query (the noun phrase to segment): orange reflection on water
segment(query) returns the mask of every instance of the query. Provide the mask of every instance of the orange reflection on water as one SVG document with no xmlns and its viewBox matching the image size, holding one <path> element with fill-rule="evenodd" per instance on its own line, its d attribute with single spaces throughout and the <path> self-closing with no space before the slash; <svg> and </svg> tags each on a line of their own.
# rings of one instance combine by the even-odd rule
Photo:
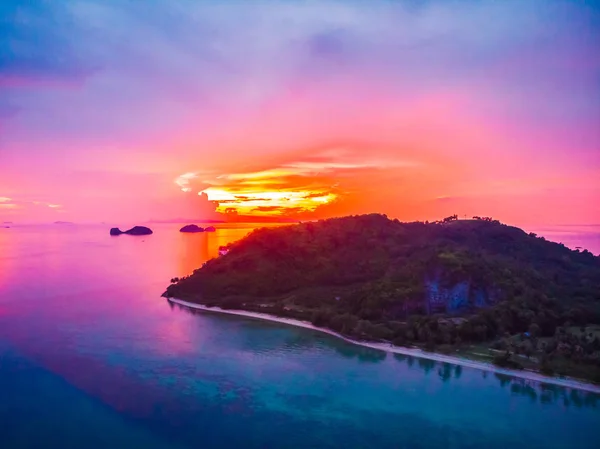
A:
<svg viewBox="0 0 600 449">
<path fill-rule="evenodd" d="M 188 234 L 180 233 L 178 241 L 178 255 L 177 266 L 178 272 L 176 273 L 179 277 L 188 275 L 201 266 L 204 262 L 210 258 L 208 238 L 209 236 L 205 233 Z"/>
<path fill-rule="evenodd" d="M 189 234 L 181 233 L 178 240 L 178 254 L 177 267 L 178 271 L 175 275 L 179 277 L 189 275 L 196 269 L 201 267 L 203 263 L 210 259 L 218 257 L 218 253 L 219 247 L 240 240 L 256 228 L 267 227 L 285 226 L 288 224 L 272 223 L 267 224 L 261 223 L 256 224 L 248 223 L 221 223 L 219 224 L 198 224 L 203 227 L 212 226 L 216 228 L 216 232 L 206 232 Z"/>
</svg>

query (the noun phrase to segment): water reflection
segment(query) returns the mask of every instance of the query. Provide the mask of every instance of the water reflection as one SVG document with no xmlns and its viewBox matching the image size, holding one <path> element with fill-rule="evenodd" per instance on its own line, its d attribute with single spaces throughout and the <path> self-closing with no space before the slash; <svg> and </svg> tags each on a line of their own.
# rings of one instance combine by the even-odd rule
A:
<svg viewBox="0 0 600 449">
<path fill-rule="evenodd" d="M 293 349 L 303 353 L 324 345 L 328 348 L 334 349 L 336 353 L 347 359 L 354 359 L 361 363 L 381 363 L 387 359 L 387 352 L 351 344 L 323 334 L 312 334 L 304 329 L 294 329 L 283 324 L 251 319 L 242 319 L 236 316 L 213 314 L 215 319 L 228 321 L 227 326 L 242 325 L 257 332 L 245 332 L 246 338 L 241 348 L 266 353 L 279 353 Z M 495 379 L 501 387 L 507 389 L 512 395 L 526 397 L 532 401 L 551 404 L 562 404 L 566 407 L 590 407 L 595 408 L 599 405 L 600 395 L 595 393 L 572 389 L 511 376 L 506 374 L 481 371 L 481 379 Z M 408 369 L 417 368 L 427 375 L 436 372 L 440 380 L 445 383 L 461 379 L 464 371 L 464 366 L 401 354 L 393 353 L 393 359 L 400 363 L 405 364 Z M 207 314 L 205 312 L 178 305 L 170 305 L 191 314 Z"/>
<path fill-rule="evenodd" d="M 357 357 L 360 362 L 367 363 L 378 363 L 384 361 L 387 357 L 387 352 L 378 350 L 373 350 L 368 348 L 360 347 L 357 351 Z"/>
<path fill-rule="evenodd" d="M 600 404 L 600 395 L 596 393 L 573 389 L 551 384 L 547 384 L 532 380 L 516 377 L 501 373 L 493 373 L 493 378 L 497 380 L 501 387 L 509 390 L 512 395 L 526 397 L 533 402 L 538 402 L 549 404 L 561 404 L 568 407 L 582 408 L 586 407 L 597 408 Z M 410 368 L 417 367 L 427 374 L 436 369 L 441 382 L 448 382 L 454 379 L 460 379 L 463 373 L 463 366 L 446 363 L 399 354 L 394 354 L 394 359 Z M 482 370 L 482 378 L 487 379 L 490 373 Z"/>
<path fill-rule="evenodd" d="M 454 370 L 452 365 L 448 363 L 444 363 L 441 365 L 443 366 L 438 369 L 438 374 L 440 378 L 442 381 L 447 382 L 452 376 Z"/>
<path fill-rule="evenodd" d="M 448 403 L 453 407 L 459 396 L 467 409 L 469 388 L 479 401 L 479 394 L 495 393 L 501 407 L 512 407 L 511 395 L 530 399 L 538 404 L 557 404 L 561 407 L 597 407 L 598 396 L 448 364 L 397 354 L 388 357 L 386 352 L 356 346 L 327 335 L 281 325 L 214 314 L 208 318 L 191 316 L 206 313 L 185 308 L 186 314 L 176 313 L 175 306 L 159 298 L 171 277 L 188 274 L 217 253 L 219 245 L 238 239 L 250 231 L 246 228 L 218 228 L 216 233 L 181 235 L 176 227 L 157 227 L 152 238 L 109 238 L 105 229 L 74 231 L 55 230 L 57 238 L 31 233 L 10 234 L 13 240 L 0 239 L 0 259 L 8 245 L 14 256 L 5 272 L 0 260 L 0 276 L 8 274 L 8 284 L 2 287 L 0 315 L 0 342 L 7 341 L 22 355 L 99 401 L 166 434 L 176 440 L 202 442 L 207 429 L 231 429 L 252 422 L 252 433 L 263 423 L 270 428 L 275 420 L 307 410 L 310 417 L 316 409 L 323 409 L 329 419 L 342 409 L 352 413 L 367 407 L 374 418 L 383 422 L 378 410 L 396 411 L 405 403 L 422 413 L 419 407 L 428 402 L 439 416 L 452 414 L 438 412 Z M 39 256 L 44 252 L 62 254 L 60 264 Z M 339 406 L 327 405 L 343 387 Z M 424 394 L 430 394 L 431 401 L 417 401 Z M 277 399 L 282 385 L 286 388 L 283 398 Z M 184 434 L 185 429 L 193 429 L 198 435 Z M 374 433 L 371 421 L 364 432 Z M 407 420 L 394 418 L 394 425 Z M 431 374 L 424 380 L 420 371 Z M 462 395 L 453 397 L 453 389 Z M 319 427 L 310 422 L 310 430 Z"/>
<path fill-rule="evenodd" d="M 425 374 L 429 374 L 436 366 L 436 362 L 432 360 L 422 358 L 418 358 L 418 366 L 424 370 Z"/>
<path fill-rule="evenodd" d="M 454 373 L 454 377 L 459 380 L 462 374 L 463 368 L 461 365 L 456 365 L 455 368 Z"/>
<path fill-rule="evenodd" d="M 397 353 L 394 353 L 394 358 L 399 361 L 402 362 L 406 362 L 407 366 L 411 367 L 413 366 L 415 361 L 415 357 L 408 355 L 401 354 Z"/>
<path fill-rule="evenodd" d="M 600 404 L 600 395 L 596 393 L 562 387 L 558 385 L 541 383 L 537 381 L 515 377 L 501 373 L 492 373 L 488 371 L 482 370 L 481 375 L 483 379 L 488 379 L 491 373 L 502 388 L 508 388 L 512 395 L 527 397 L 533 402 L 539 402 L 548 404 L 561 403 L 566 407 L 573 406 L 579 408 L 586 407 L 597 408 Z M 420 368 L 427 374 L 437 367 L 437 372 L 442 382 L 447 382 L 453 379 L 460 379 L 463 374 L 463 367 L 444 362 L 440 363 L 430 360 L 416 358 L 408 355 L 394 354 L 394 359 L 404 364 L 409 368 L 416 367 Z"/>
<path fill-rule="evenodd" d="M 213 257 L 216 257 L 216 254 L 211 254 L 209 247 L 210 236 L 205 233 L 193 233 L 195 234 L 180 233 L 178 241 L 178 271 L 177 275 L 182 276 L 190 274 L 196 269 L 200 267 L 205 261 Z"/>
</svg>

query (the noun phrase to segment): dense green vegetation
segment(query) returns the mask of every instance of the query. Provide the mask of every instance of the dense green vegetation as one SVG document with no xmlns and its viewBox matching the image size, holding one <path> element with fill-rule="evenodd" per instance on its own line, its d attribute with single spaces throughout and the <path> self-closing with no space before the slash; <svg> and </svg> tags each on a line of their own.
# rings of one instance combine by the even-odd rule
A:
<svg viewBox="0 0 600 449">
<path fill-rule="evenodd" d="M 576 376 L 600 382 L 600 333 L 591 325 L 600 324 L 600 258 L 587 251 L 573 251 L 564 246 L 485 217 L 458 221 L 456 216 L 432 223 L 402 223 L 380 215 L 364 215 L 332 219 L 283 227 L 256 230 L 244 239 L 231 245 L 228 255 L 209 261 L 190 276 L 173 280 L 164 295 L 216 306 L 260 311 L 307 320 L 355 338 L 390 341 L 399 345 L 417 345 L 429 350 L 454 351 L 475 345 L 485 345 L 495 363 L 504 366 L 538 369 L 544 372 Z"/>
</svg>

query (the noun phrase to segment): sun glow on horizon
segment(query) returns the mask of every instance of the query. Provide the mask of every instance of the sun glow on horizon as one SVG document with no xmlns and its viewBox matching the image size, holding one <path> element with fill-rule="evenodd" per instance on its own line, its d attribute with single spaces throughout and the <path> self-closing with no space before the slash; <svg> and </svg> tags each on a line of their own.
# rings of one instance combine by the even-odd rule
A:
<svg viewBox="0 0 600 449">
<path fill-rule="evenodd" d="M 366 160 L 360 156 L 335 153 L 335 161 L 330 153 L 321 151 L 298 160 L 292 159 L 282 163 L 274 164 L 255 170 L 213 173 L 187 172 L 176 178 L 175 182 L 183 192 L 193 191 L 206 196 L 207 200 L 216 204 L 216 212 L 228 215 L 232 214 L 256 216 L 293 217 L 314 213 L 318 208 L 333 203 L 346 194 L 340 187 L 340 178 L 353 176 L 359 170 L 375 169 L 385 164 L 379 161 Z"/>
<path fill-rule="evenodd" d="M 263 216 L 267 215 L 282 216 L 306 212 L 312 212 L 318 207 L 331 202 L 337 198 L 337 194 L 331 192 L 315 190 L 293 190 L 293 189 L 274 191 L 256 188 L 239 190 L 234 190 L 230 188 L 216 188 L 210 187 L 198 193 L 206 194 L 209 200 L 218 203 L 217 212 L 226 214 L 235 213 L 242 215 L 252 215 Z"/>
</svg>

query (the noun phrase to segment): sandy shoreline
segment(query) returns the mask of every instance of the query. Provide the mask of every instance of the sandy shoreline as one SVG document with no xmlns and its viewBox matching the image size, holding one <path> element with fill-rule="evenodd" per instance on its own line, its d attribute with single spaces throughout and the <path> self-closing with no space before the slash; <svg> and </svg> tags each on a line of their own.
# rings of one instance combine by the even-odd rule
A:
<svg viewBox="0 0 600 449">
<path fill-rule="evenodd" d="M 167 298 L 172 303 L 191 308 L 216 313 L 221 313 L 265 320 L 313 330 L 329 334 L 352 344 L 393 353 L 423 358 L 435 361 L 448 363 L 491 372 L 504 374 L 533 381 L 592 392 L 600 394 L 600 386 L 579 381 L 575 379 L 551 377 L 529 371 L 513 370 L 501 368 L 491 364 L 468 359 L 423 351 L 419 349 L 395 346 L 391 344 L 364 342 L 350 339 L 338 333 L 331 330 L 315 326 L 310 322 L 280 317 L 264 313 L 236 310 L 222 309 L 218 307 L 209 307 L 174 298 Z"/>
</svg>

